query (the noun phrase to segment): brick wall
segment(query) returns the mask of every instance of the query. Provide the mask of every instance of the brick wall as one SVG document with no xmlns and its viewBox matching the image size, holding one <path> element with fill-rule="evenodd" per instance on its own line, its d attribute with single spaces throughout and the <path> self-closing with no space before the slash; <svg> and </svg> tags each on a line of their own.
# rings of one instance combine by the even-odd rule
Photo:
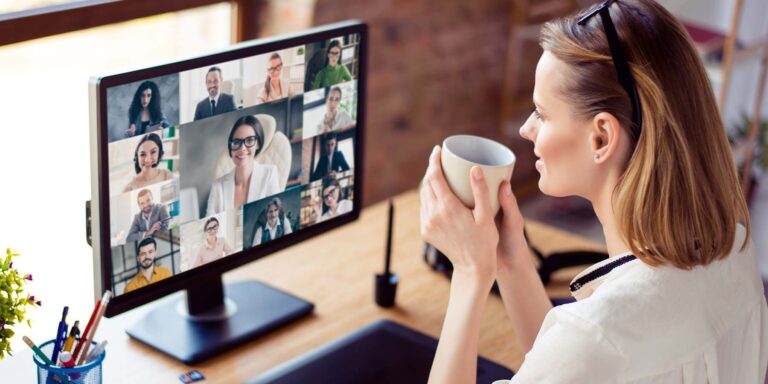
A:
<svg viewBox="0 0 768 384">
<path fill-rule="evenodd" d="M 355 18 L 367 22 L 370 27 L 366 130 L 365 205 L 371 204 L 417 186 L 426 168 L 428 155 L 433 147 L 451 134 L 471 133 L 499 140 L 510 146 L 519 158 L 513 182 L 530 178 L 533 170 L 529 145 L 517 140 L 503 137 L 499 113 L 508 39 L 511 2 L 495 0 L 396 0 L 384 1 L 338 0 L 317 0 L 313 23 L 317 25 Z"/>
</svg>

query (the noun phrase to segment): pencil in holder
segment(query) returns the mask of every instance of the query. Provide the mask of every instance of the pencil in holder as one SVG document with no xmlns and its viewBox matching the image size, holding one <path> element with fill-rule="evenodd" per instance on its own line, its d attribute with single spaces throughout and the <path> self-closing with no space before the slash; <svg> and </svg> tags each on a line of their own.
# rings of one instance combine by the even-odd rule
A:
<svg viewBox="0 0 768 384">
<path fill-rule="evenodd" d="M 102 365 L 107 351 L 104 350 L 92 361 L 70 368 L 59 367 L 54 365 L 48 365 L 44 362 L 35 354 L 33 354 L 33 359 L 37 367 L 38 384 L 102 384 Z M 38 347 L 47 356 L 51 356 L 55 340 L 49 340 Z M 91 345 L 91 349 L 96 348 L 97 344 L 94 340 Z"/>
</svg>

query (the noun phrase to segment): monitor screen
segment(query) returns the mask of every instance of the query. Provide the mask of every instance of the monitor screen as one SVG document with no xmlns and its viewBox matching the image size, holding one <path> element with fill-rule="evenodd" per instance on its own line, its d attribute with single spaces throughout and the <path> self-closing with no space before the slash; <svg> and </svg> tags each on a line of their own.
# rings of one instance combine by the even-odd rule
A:
<svg viewBox="0 0 768 384">
<path fill-rule="evenodd" d="M 194 279 L 209 273 L 219 274 L 356 218 L 361 208 L 360 193 L 362 115 L 364 30 L 354 22 L 277 39 L 250 42 L 215 54 L 95 79 L 91 82 L 96 125 L 95 139 L 96 153 L 94 185 L 94 213 L 97 262 L 97 292 L 111 288 L 115 297 L 109 306 L 119 308 L 113 314 L 182 288 Z"/>
</svg>

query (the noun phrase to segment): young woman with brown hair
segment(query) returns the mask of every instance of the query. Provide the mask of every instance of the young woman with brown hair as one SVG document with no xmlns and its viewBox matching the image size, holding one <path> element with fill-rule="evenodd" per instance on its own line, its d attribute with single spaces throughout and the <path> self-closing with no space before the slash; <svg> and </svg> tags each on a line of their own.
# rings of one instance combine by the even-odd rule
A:
<svg viewBox="0 0 768 384">
<path fill-rule="evenodd" d="M 421 193 L 421 229 L 423 238 L 446 254 L 455 265 L 448 308 L 430 380 L 435 383 L 474 383 L 480 318 L 490 288 L 496 279 L 509 316 L 526 357 L 512 383 L 756 383 L 764 381 L 768 359 L 768 311 L 750 237 L 749 216 L 724 129 L 707 76 L 687 33 L 671 14 L 652 0 L 622 0 L 605 2 L 581 14 L 547 23 L 540 38 L 544 52 L 537 66 L 533 98 L 536 108 L 519 132 L 533 143 L 541 191 L 552 196 L 578 195 L 590 200 L 602 225 L 610 258 L 580 273 L 570 287 L 578 302 L 553 308 L 533 265 L 523 231 L 523 220 L 508 182 L 500 186 L 501 219 L 494 221 L 488 200 L 488 188 L 478 167 L 470 172 L 476 207 L 466 209 L 448 187 L 440 167 L 440 148 L 433 150 Z"/>
</svg>

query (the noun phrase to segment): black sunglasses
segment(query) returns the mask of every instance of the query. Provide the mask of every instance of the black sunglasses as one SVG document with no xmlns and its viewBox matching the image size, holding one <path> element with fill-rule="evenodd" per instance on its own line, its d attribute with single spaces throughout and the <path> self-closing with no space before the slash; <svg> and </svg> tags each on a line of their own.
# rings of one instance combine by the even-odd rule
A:
<svg viewBox="0 0 768 384">
<path fill-rule="evenodd" d="M 629 68 L 629 66 L 616 30 L 610 15 L 609 8 L 616 0 L 606 0 L 595 8 L 578 19 L 577 24 L 582 26 L 591 18 L 596 14 L 600 15 L 611 53 L 613 63 L 616 70 L 619 82 L 628 94 L 632 104 L 632 120 L 636 127 L 632 130 L 635 135 L 635 139 L 638 140 L 642 125 L 642 118 L 640 101 L 634 79 Z"/>
</svg>

